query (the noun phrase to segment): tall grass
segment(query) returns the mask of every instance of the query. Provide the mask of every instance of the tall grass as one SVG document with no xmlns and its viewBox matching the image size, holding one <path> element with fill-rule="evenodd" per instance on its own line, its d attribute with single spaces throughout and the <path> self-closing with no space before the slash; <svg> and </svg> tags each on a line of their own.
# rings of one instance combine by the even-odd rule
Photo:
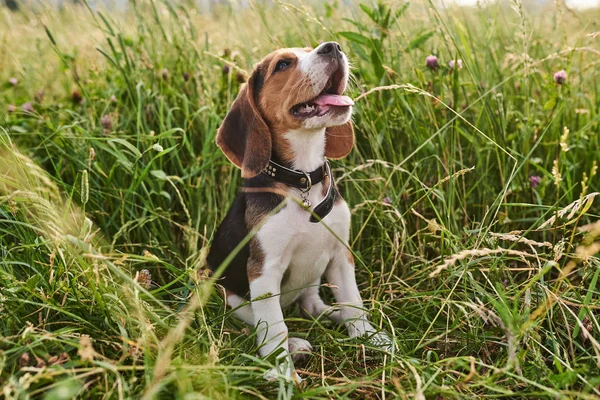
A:
<svg viewBox="0 0 600 400">
<path fill-rule="evenodd" d="M 339 2 L 253 4 L 249 9 L 220 8 L 210 15 L 199 15 L 192 6 L 157 2 L 132 3 L 125 13 L 71 6 L 0 13 L 0 103 L 0 384 L 4 398 L 196 398 L 278 397 L 339 398 L 596 397 L 600 395 L 599 292 L 599 217 L 600 101 L 598 11 L 573 12 L 562 7 L 529 10 L 518 1 L 509 4 L 443 9 L 432 3 L 370 2 L 349 7 Z M 341 191 L 353 210 L 352 247 L 356 253 L 358 283 L 376 324 L 393 336 L 400 350 L 390 357 L 370 348 L 367 342 L 347 339 L 344 329 L 323 320 L 305 320 L 296 309 L 288 311 L 290 331 L 311 341 L 316 352 L 300 373 L 306 380 L 298 389 L 283 381 L 273 384 L 261 380 L 270 363 L 257 358 L 254 332 L 230 315 L 203 265 L 212 235 L 238 189 L 239 174 L 214 145 L 215 131 L 253 64 L 274 48 L 315 45 L 322 40 L 338 40 L 352 61 L 357 147 L 346 160 L 333 162 Z M 440 67 L 428 70 L 424 57 L 436 54 Z M 567 72 L 566 82 L 557 85 L 552 76 L 561 69 Z M 462 69 L 447 66 L 461 59 Z"/>
</svg>

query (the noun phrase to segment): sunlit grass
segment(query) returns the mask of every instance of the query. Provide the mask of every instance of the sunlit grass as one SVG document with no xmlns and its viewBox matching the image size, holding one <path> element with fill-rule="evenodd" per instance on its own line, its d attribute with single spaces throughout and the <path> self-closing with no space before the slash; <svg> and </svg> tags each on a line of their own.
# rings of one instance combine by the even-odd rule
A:
<svg viewBox="0 0 600 400">
<path fill-rule="evenodd" d="M 519 2 L 482 8 L 442 9 L 432 4 L 385 2 L 380 9 L 343 6 L 342 2 L 256 6 L 244 10 L 220 8 L 212 15 L 201 15 L 191 7 L 147 2 L 124 12 L 99 11 L 70 5 L 61 10 L 42 7 L 22 13 L 0 10 L 0 342 L 0 384 L 5 398 L 38 397 L 49 392 L 50 398 L 187 398 L 196 394 L 207 398 L 266 397 L 347 398 L 600 397 L 599 292 L 599 216 L 600 100 L 598 11 L 575 13 L 561 7 L 527 11 Z M 239 174 L 214 145 L 215 132 L 246 75 L 260 58 L 277 47 L 310 45 L 338 39 L 354 64 L 350 95 L 356 99 L 356 148 L 346 160 L 333 162 L 341 191 L 353 211 L 352 247 L 356 254 L 358 283 L 375 323 L 394 337 L 400 352 L 389 357 L 369 348 L 368 342 L 349 340 L 343 329 L 323 320 L 305 320 L 296 309 L 288 311 L 290 332 L 307 338 L 315 348 L 314 358 L 299 372 L 306 380 L 301 388 L 261 380 L 270 363 L 257 358 L 254 331 L 231 316 L 203 264 L 213 233 L 238 189 Z M 439 61 L 436 71 L 425 67 L 425 58 L 433 53 Z M 553 74 L 565 69 L 567 81 L 557 85 Z M 461 59 L 462 69 L 447 67 Z"/>
</svg>

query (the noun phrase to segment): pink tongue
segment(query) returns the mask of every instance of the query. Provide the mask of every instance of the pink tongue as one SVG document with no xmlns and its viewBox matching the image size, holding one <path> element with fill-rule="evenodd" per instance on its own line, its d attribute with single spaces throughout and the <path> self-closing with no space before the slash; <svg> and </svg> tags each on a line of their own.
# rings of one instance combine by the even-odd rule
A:
<svg viewBox="0 0 600 400">
<path fill-rule="evenodd" d="M 315 99 L 314 103 L 320 106 L 352 106 L 354 103 L 351 98 L 347 96 L 327 94 L 323 94 Z"/>
</svg>

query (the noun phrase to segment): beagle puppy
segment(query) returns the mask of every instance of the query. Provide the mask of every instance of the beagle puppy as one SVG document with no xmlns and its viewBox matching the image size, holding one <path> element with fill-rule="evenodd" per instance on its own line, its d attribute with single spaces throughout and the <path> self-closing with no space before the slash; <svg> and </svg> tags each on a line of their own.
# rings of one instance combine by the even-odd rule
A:
<svg viewBox="0 0 600 400">
<path fill-rule="evenodd" d="M 282 309 L 298 301 L 303 311 L 314 317 L 324 315 L 346 325 L 350 337 L 369 335 L 374 343 L 390 348 L 390 339 L 369 323 L 355 279 L 353 254 L 348 250 L 350 211 L 335 185 L 327 158 L 339 159 L 346 156 L 355 144 L 351 120 L 353 100 L 344 94 L 348 79 L 348 62 L 338 43 L 326 42 L 314 49 L 296 48 L 278 50 L 270 54 L 258 64 L 235 100 L 218 131 L 216 142 L 230 161 L 241 169 L 243 180 L 242 189 L 216 232 L 207 260 L 210 267 L 215 272 L 224 266 L 218 281 L 225 289 L 227 303 L 238 317 L 247 323 L 256 326 L 260 356 L 265 357 L 276 352 L 279 367 L 267 374 L 266 379 L 272 379 L 281 374 L 299 380 L 291 362 L 312 350 L 310 342 L 289 336 Z M 319 294 L 321 279 L 325 273 L 339 307 L 334 309 L 323 302 Z"/>
</svg>

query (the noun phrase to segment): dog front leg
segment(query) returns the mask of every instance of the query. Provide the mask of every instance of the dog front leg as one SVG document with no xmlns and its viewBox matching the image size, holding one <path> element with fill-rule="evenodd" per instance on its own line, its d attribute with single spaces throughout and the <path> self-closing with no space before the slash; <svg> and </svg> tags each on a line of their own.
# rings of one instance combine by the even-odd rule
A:
<svg viewBox="0 0 600 400">
<path fill-rule="evenodd" d="M 301 380 L 295 371 L 290 356 L 289 358 L 288 330 L 284 320 L 283 314 L 280 302 L 280 290 L 282 274 L 277 271 L 270 269 L 265 265 L 264 273 L 250 282 L 251 305 L 257 332 L 257 338 L 259 349 L 259 353 L 262 357 L 266 357 L 276 351 L 280 351 L 276 359 L 277 367 L 267 372 L 264 377 L 268 380 L 273 380 L 282 375 L 293 379 L 298 382 Z"/>
<path fill-rule="evenodd" d="M 369 323 L 368 318 L 368 313 L 365 311 L 363 303 L 356 281 L 354 259 L 350 251 L 344 247 L 338 251 L 331 261 L 326 272 L 328 283 L 332 284 L 332 290 L 337 303 L 341 306 L 340 315 L 346 326 L 350 337 L 358 337 L 368 335 L 371 343 L 385 350 L 390 351 L 393 349 L 393 343 L 385 332 L 380 332 Z"/>
</svg>

